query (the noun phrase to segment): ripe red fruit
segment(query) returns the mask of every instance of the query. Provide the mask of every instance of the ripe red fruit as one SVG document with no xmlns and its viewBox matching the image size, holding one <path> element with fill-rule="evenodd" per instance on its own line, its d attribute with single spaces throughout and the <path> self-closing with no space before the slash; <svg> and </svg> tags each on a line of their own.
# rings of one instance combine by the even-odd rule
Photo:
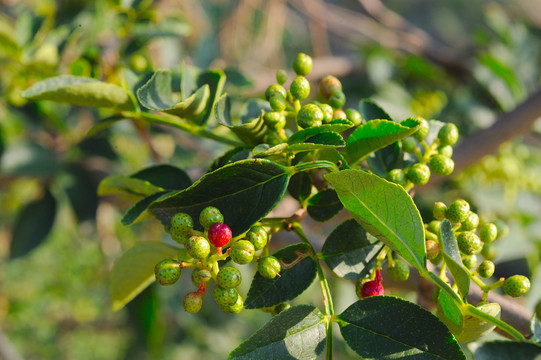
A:
<svg viewBox="0 0 541 360">
<path fill-rule="evenodd" d="M 369 281 L 363 284 L 362 288 L 361 289 L 361 296 L 362 298 L 379 295 L 384 295 L 384 288 L 381 282 L 382 278 L 379 270 L 376 270 L 376 275 L 375 280 Z"/>
<path fill-rule="evenodd" d="M 215 223 L 208 229 L 208 239 L 216 248 L 220 248 L 226 245 L 230 241 L 232 237 L 232 233 L 230 228 L 228 225 L 221 223 Z"/>
</svg>

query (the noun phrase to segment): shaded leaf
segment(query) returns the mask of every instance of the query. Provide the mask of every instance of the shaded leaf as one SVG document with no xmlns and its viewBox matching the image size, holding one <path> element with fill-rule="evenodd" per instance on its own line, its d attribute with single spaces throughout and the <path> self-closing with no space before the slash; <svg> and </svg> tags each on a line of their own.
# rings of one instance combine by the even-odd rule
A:
<svg viewBox="0 0 541 360">
<path fill-rule="evenodd" d="M 343 147 L 345 143 L 341 135 L 334 132 L 325 132 L 306 139 L 304 143 L 298 143 L 290 144 L 282 143 L 271 147 L 269 144 L 261 144 L 256 146 L 253 151 L 254 156 L 268 156 L 295 153 L 315 150 L 319 150 L 331 148 Z"/>
<path fill-rule="evenodd" d="M 395 142 L 387 146 L 370 154 L 367 160 L 371 170 L 378 175 L 385 178 L 388 172 L 393 169 L 397 167 L 398 162 L 401 158 L 400 147 L 399 142 Z"/>
<path fill-rule="evenodd" d="M 444 253 L 445 261 L 458 288 L 459 292 L 464 300 L 469 291 L 470 281 L 470 277 L 468 271 L 464 268 L 458 246 L 451 223 L 446 219 L 444 219 L 441 224 L 440 231 L 444 247 Z"/>
<path fill-rule="evenodd" d="M 391 117 L 378 105 L 373 101 L 369 99 L 362 99 L 359 104 L 359 111 L 364 121 L 367 122 L 371 120 L 380 119 L 384 119 L 392 121 Z"/>
<path fill-rule="evenodd" d="M 533 335 L 532 338 L 535 342 L 540 343 L 541 343 L 541 314 L 537 313 L 532 317 L 530 324 L 530 329 Z"/>
<path fill-rule="evenodd" d="M 247 144 L 256 145 L 262 140 L 267 130 L 267 127 L 264 122 L 263 117 L 264 112 L 271 111 L 270 105 L 266 101 L 255 99 L 251 100 L 244 106 L 239 118 L 232 118 L 231 111 L 231 101 L 228 95 L 224 93 L 218 100 L 216 104 L 215 114 L 219 123 L 229 128 L 243 141 Z"/>
<path fill-rule="evenodd" d="M 20 176 L 29 176 L 42 177 L 53 176 L 59 171 L 59 166 L 55 156 L 52 152 L 35 143 L 21 143 L 8 147 L 1 158 L 0 168 L 2 173 L 5 174 Z"/>
<path fill-rule="evenodd" d="M 456 339 L 460 343 L 464 343 L 472 341 L 482 337 L 493 331 L 496 327 L 491 323 L 489 323 L 482 319 L 471 315 L 466 315 L 464 319 L 463 331 L 459 334 L 455 334 Z M 477 307 L 478 309 L 491 316 L 499 319 L 501 316 L 501 306 L 497 303 L 488 303 Z"/>
<path fill-rule="evenodd" d="M 153 194 L 149 195 L 138 201 L 125 213 L 121 221 L 123 225 L 127 226 L 135 223 L 149 219 L 153 215 L 147 211 L 148 207 L 156 200 L 165 195 L 170 194 L 166 191 L 161 191 Z"/>
<path fill-rule="evenodd" d="M 162 188 L 154 185 L 148 181 L 118 174 L 112 174 L 101 181 L 98 187 L 98 196 L 117 195 L 146 196 L 165 190 Z"/>
<path fill-rule="evenodd" d="M 291 196 L 297 200 L 301 200 L 302 201 L 307 198 L 311 194 L 312 186 L 312 181 L 310 175 L 306 172 L 300 172 L 293 175 L 289 181 L 288 190 Z"/>
<path fill-rule="evenodd" d="M 300 130 L 294 133 L 289 137 L 287 142 L 290 144 L 300 143 L 304 142 L 308 139 L 313 137 L 324 133 L 331 132 L 340 133 L 352 127 L 354 125 L 346 119 L 337 119 L 328 124 L 324 124 L 320 126 L 312 127 Z"/>
<path fill-rule="evenodd" d="M 71 180 L 65 190 L 77 218 L 79 222 L 95 219 L 98 203 L 97 188 L 98 186 L 97 181 L 91 172 L 84 167 L 78 164 L 71 164 L 66 171 L 70 174 Z"/>
<path fill-rule="evenodd" d="M 473 354 L 476 360 L 507 360 L 511 359 L 516 360 L 537 360 L 541 359 L 541 347 L 527 342 L 501 341 L 491 341 L 489 342 L 485 342 L 479 345 L 471 346 L 473 349 Z"/>
<path fill-rule="evenodd" d="M 158 187 L 169 190 L 181 190 L 187 188 L 193 183 L 185 171 L 172 165 L 164 164 L 160 164 L 143 169 L 132 175 L 129 177 L 141 180 L 145 180 Z"/>
<path fill-rule="evenodd" d="M 307 204 L 308 204 L 307 209 L 308 213 L 314 220 L 322 222 L 326 221 L 330 219 L 336 215 L 339 211 L 343 209 L 343 206 L 334 189 L 324 189 L 315 194 L 309 198 Z"/>
<path fill-rule="evenodd" d="M 210 167 L 209 171 L 213 171 L 221 167 L 234 162 L 242 160 L 249 159 L 253 158 L 252 153 L 252 146 L 238 146 L 228 151 L 220 156 L 221 157 L 216 158 Z"/>
<path fill-rule="evenodd" d="M 222 93 L 226 81 L 226 77 L 223 71 L 219 69 L 214 70 L 209 70 L 199 73 L 196 79 L 196 86 L 201 87 L 205 85 L 209 85 L 210 96 L 205 109 L 202 113 L 198 118 L 197 123 L 202 126 L 207 123 L 207 122 L 211 116 L 217 102 L 217 100 Z"/>
</svg>

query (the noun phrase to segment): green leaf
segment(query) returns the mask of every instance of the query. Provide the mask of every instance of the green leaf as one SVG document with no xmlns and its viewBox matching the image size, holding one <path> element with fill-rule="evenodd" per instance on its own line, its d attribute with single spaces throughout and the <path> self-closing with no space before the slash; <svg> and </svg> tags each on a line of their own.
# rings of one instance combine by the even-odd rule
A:
<svg viewBox="0 0 541 360">
<path fill-rule="evenodd" d="M 298 131 L 294 133 L 289 137 L 287 142 L 290 144 L 300 143 L 304 142 L 308 139 L 321 134 L 331 132 L 340 133 L 350 128 L 354 125 L 347 120 L 341 119 L 336 119 L 330 123 L 315 127 L 311 127 Z"/>
<path fill-rule="evenodd" d="M 46 238 L 53 226 L 55 218 L 57 205 L 56 201 L 49 189 L 44 189 L 42 197 L 27 204 L 18 214 L 15 220 L 12 232 L 12 237 L 10 245 L 10 258 L 14 259 L 25 255 L 42 243 Z"/>
<path fill-rule="evenodd" d="M 117 195 L 144 196 L 147 196 L 163 190 L 163 188 L 154 185 L 148 181 L 118 174 L 114 174 L 107 177 L 100 182 L 98 189 L 98 196 Z"/>
<path fill-rule="evenodd" d="M 372 237 L 366 232 L 362 226 L 353 219 L 348 219 L 335 228 L 327 238 L 322 248 L 322 255 L 324 260 L 332 271 L 338 276 L 348 280 L 357 280 L 365 277 L 375 265 L 377 256 L 384 247 L 383 243 Z"/>
<path fill-rule="evenodd" d="M 310 251 L 309 246 L 303 243 L 299 243 L 285 247 L 273 254 L 280 262 L 288 264 L 298 260 L 290 269 L 283 266 L 279 276 L 272 279 L 263 278 L 259 273 L 255 274 L 245 302 L 245 309 L 252 309 L 273 306 L 295 298 L 307 289 L 313 281 L 316 275 L 316 264 L 314 259 L 309 255 Z M 302 260 L 298 261 L 299 256 L 306 256 Z"/>
<path fill-rule="evenodd" d="M 409 194 L 400 186 L 389 182 L 376 175 L 371 174 L 361 170 L 344 170 L 337 172 L 330 173 L 324 176 L 334 187 L 342 203 L 359 223 L 371 234 L 386 244 L 392 249 L 398 251 L 404 259 L 414 266 L 421 274 L 426 273 L 426 256 L 423 224 L 418 210 Z"/>
<path fill-rule="evenodd" d="M 533 335 L 532 338 L 535 342 L 540 343 L 541 343 L 541 314 L 537 313 L 532 317 L 530 324 L 530 329 Z"/>
<path fill-rule="evenodd" d="M 69 174 L 70 180 L 69 184 L 65 187 L 65 191 L 68 196 L 71 206 L 79 222 L 82 222 L 86 220 L 94 220 L 95 218 L 99 200 L 97 194 L 97 181 L 90 170 L 89 170 L 83 165 L 75 163 L 68 165 L 66 172 Z"/>
<path fill-rule="evenodd" d="M 368 99 L 362 99 L 359 104 L 359 111 L 364 121 L 366 122 L 377 119 L 383 119 L 392 121 L 392 118 L 380 107 L 373 101 Z"/>
<path fill-rule="evenodd" d="M 205 109 L 210 97 L 209 85 L 204 85 L 187 98 L 179 102 L 173 101 L 172 83 L 172 73 L 168 70 L 159 70 L 153 74 L 147 83 L 137 90 L 137 96 L 142 105 L 147 108 L 153 110 L 161 111 L 183 118 L 191 120 L 197 119 L 198 117 Z"/>
<path fill-rule="evenodd" d="M 303 201 L 311 194 L 312 186 L 312 181 L 310 175 L 306 172 L 301 172 L 293 175 L 289 181 L 288 190 L 291 196 L 297 200 Z"/>
<path fill-rule="evenodd" d="M 475 344 L 470 346 L 473 350 L 473 354 L 476 360 L 507 360 L 511 359 L 516 360 L 537 360 L 541 359 L 541 347 L 531 343 L 507 341 L 492 341 L 488 342 L 485 342 L 479 345 Z"/>
<path fill-rule="evenodd" d="M 405 120 L 399 124 L 389 120 L 372 120 L 359 126 L 349 137 L 346 146 L 346 150 L 347 156 L 351 163 L 355 163 L 360 161 L 367 157 L 370 153 L 389 145 L 397 141 L 414 133 L 418 128 L 420 124 L 418 120 L 410 118 Z"/>
<path fill-rule="evenodd" d="M 129 34 L 138 38 L 150 39 L 154 38 L 173 37 L 178 38 L 188 36 L 192 31 L 192 26 L 186 21 L 176 18 L 168 18 L 157 23 L 143 22 L 135 23 Z"/>
<path fill-rule="evenodd" d="M 101 107 L 112 107 L 123 110 L 128 110 L 133 109 L 133 104 L 128 94 L 122 87 L 112 84 L 99 81 L 91 78 L 66 75 L 54 77 L 38 82 L 23 92 L 21 96 L 30 100 L 48 100 L 82 106 Z"/>
<path fill-rule="evenodd" d="M 459 292 L 464 300 L 469 291 L 470 281 L 470 277 L 468 272 L 463 265 L 457 243 L 451 223 L 446 219 L 444 219 L 441 224 L 440 231 L 444 247 L 444 255 L 445 261 L 458 288 Z"/>
<path fill-rule="evenodd" d="M 204 85 L 208 85 L 210 92 L 210 97 L 205 109 L 199 117 L 197 123 L 202 126 L 202 125 L 206 124 L 211 116 L 217 102 L 218 97 L 222 94 L 224 86 L 226 81 L 226 77 L 223 71 L 219 69 L 214 70 L 209 70 L 199 73 L 196 79 L 196 86 L 200 87 Z"/>
<path fill-rule="evenodd" d="M 149 195 L 138 201 L 125 213 L 121 221 L 123 225 L 127 226 L 132 224 L 146 220 L 152 217 L 151 213 L 147 211 L 149 206 L 156 200 L 170 193 L 166 191 L 161 191 L 153 194 Z"/>
<path fill-rule="evenodd" d="M 472 316 L 465 316 L 464 319 L 463 331 L 459 334 L 455 334 L 456 339 L 460 343 L 464 343 L 472 341 L 482 337 L 486 335 L 494 330 L 496 326 L 478 317 Z M 477 307 L 477 308 L 487 314 L 498 319 L 501 317 L 501 306 L 497 303 L 488 303 Z"/>
<path fill-rule="evenodd" d="M 419 359 L 440 359 L 457 360 L 466 358 L 459 345 L 446 327 L 431 313 L 417 305 L 400 298 L 385 296 L 374 296 L 359 300 L 339 315 L 339 324 L 341 332 L 348 345 L 364 359 L 400 359 L 404 358 Z"/>
<path fill-rule="evenodd" d="M 339 211 L 343 209 L 343 206 L 334 189 L 324 189 L 315 194 L 308 199 L 307 205 L 307 209 L 308 213 L 314 220 L 322 222 L 326 221 L 330 219 L 336 215 Z"/>
<path fill-rule="evenodd" d="M 399 142 L 394 142 L 394 143 L 383 148 L 369 155 L 367 161 L 369 165 L 371 170 L 376 174 L 384 178 L 385 178 L 388 172 L 393 169 L 397 167 L 398 162 L 401 158 L 400 147 Z"/>
<path fill-rule="evenodd" d="M 7 175 L 41 177 L 50 177 L 56 175 L 59 169 L 59 164 L 53 153 L 49 150 L 35 143 L 20 143 L 8 147 L 0 159 L 0 169 L 2 173 Z"/>
<path fill-rule="evenodd" d="M 253 153 L 254 156 L 268 156 L 295 153 L 315 150 L 319 150 L 331 148 L 343 147 L 345 143 L 341 135 L 334 132 L 326 132 L 307 138 L 304 143 L 287 144 L 283 143 L 271 147 L 267 144 L 260 144 L 255 147 Z"/>
<path fill-rule="evenodd" d="M 167 164 L 160 164 L 143 169 L 130 176 L 132 178 L 147 181 L 156 186 L 168 190 L 181 190 L 187 188 L 193 183 L 184 170 Z"/>
<path fill-rule="evenodd" d="M 324 316 L 317 308 L 309 305 L 298 305 L 290 308 L 273 317 L 270 321 L 254 334 L 235 349 L 228 357 L 229 360 L 270 359 L 304 359 L 309 360 L 317 358 L 322 352 L 325 346 L 326 330 L 326 324 Z"/>
<path fill-rule="evenodd" d="M 462 333 L 464 329 L 464 316 L 461 310 L 458 306 L 453 300 L 447 292 L 439 290 L 437 300 L 438 298 L 436 314 L 439 319 L 450 329 L 452 333 L 456 335 Z"/>
<path fill-rule="evenodd" d="M 119 310 L 153 282 L 155 281 L 154 268 L 156 264 L 162 260 L 170 258 L 176 258 L 178 250 L 162 243 L 154 242 L 142 242 L 137 244 L 121 255 L 114 265 L 111 276 L 110 284 L 110 288 L 112 299 L 112 307 L 113 311 Z"/>
<path fill-rule="evenodd" d="M 210 167 L 209 171 L 213 171 L 221 167 L 234 162 L 242 160 L 249 159 L 253 158 L 252 153 L 252 146 L 238 146 L 228 151 L 217 158 Z"/>
<path fill-rule="evenodd" d="M 231 115 L 231 102 L 229 97 L 226 93 L 217 100 L 215 111 L 216 117 L 219 123 L 231 129 L 241 140 L 250 145 L 256 145 L 262 141 L 267 130 L 267 126 L 265 124 L 263 118 L 264 112 L 271 111 L 270 105 L 266 102 L 262 100 L 254 99 L 251 100 L 244 106 L 240 117 L 235 119 Z"/>
<path fill-rule="evenodd" d="M 219 209 L 224 216 L 225 222 L 231 227 L 233 234 L 237 235 L 246 231 L 256 222 L 268 214 L 278 203 L 284 194 L 293 171 L 292 169 L 271 161 L 262 159 L 240 161 L 224 166 L 204 176 L 187 189 L 176 192 L 171 195 L 156 201 L 150 206 L 150 210 L 164 225 L 168 225 L 172 216 L 179 212 L 186 212 L 195 219 L 199 218 L 200 211 L 207 206 L 213 206 Z M 196 223 L 196 229 L 202 229 Z"/>
</svg>

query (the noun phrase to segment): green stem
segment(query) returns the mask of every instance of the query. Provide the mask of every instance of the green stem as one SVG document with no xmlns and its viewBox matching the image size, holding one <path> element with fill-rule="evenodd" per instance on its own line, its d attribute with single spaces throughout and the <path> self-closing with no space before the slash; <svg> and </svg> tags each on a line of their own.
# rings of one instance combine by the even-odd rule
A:
<svg viewBox="0 0 541 360">
<path fill-rule="evenodd" d="M 323 160 L 319 160 L 321 161 L 315 161 L 306 163 L 302 163 L 297 165 L 294 167 L 295 171 L 296 172 L 300 172 L 315 169 L 321 168 L 329 170 L 332 172 L 337 171 L 339 170 L 337 165 L 329 161 Z"/>
<path fill-rule="evenodd" d="M 515 340 L 520 341 L 526 341 L 525 337 L 516 329 L 510 325 L 503 321 L 490 315 L 485 313 L 477 308 L 469 304 L 464 308 L 466 315 L 470 315 L 476 317 L 494 325 L 512 336 Z"/>
</svg>

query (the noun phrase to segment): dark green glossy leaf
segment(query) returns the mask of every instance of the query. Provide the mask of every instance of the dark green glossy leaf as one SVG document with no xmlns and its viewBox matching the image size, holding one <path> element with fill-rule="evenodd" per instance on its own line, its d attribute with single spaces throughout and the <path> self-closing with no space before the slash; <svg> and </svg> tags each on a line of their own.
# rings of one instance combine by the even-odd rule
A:
<svg viewBox="0 0 541 360">
<path fill-rule="evenodd" d="M 59 166 L 54 154 L 50 151 L 35 143 L 21 143 L 8 147 L 0 160 L 0 169 L 2 173 L 7 175 L 24 176 L 47 177 L 53 176 L 59 171 Z"/>
<path fill-rule="evenodd" d="M 531 343 L 508 341 L 491 341 L 482 343 L 480 345 L 472 346 L 473 350 L 473 354 L 476 360 L 539 360 L 541 359 L 541 347 Z"/>
<path fill-rule="evenodd" d="M 60 75 L 62 76 L 53 77 L 39 82 L 23 92 L 21 96 L 30 100 L 48 100 L 82 106 L 103 107 L 112 107 L 125 110 L 133 109 L 133 105 L 128 93 L 122 88 L 116 85 L 99 81 L 91 78 L 73 76 L 69 75 Z"/>
<path fill-rule="evenodd" d="M 160 164 L 143 169 L 132 175 L 129 177 L 150 182 L 152 184 L 167 190 L 181 190 L 187 188 L 193 183 L 184 170 L 167 164 Z"/>
<path fill-rule="evenodd" d="M 14 259 L 25 255 L 38 246 L 45 240 L 51 229 L 54 223 L 57 204 L 55 199 L 48 189 L 44 189 L 42 197 L 27 204 L 17 215 L 12 232 L 12 237 L 10 245 L 10 258 Z"/>
<path fill-rule="evenodd" d="M 338 165 L 339 169 L 342 170 L 348 169 L 350 168 L 348 164 L 348 162 L 343 155 L 343 153 L 334 148 L 328 148 L 326 149 L 322 149 L 318 151 L 318 156 L 319 160 L 327 160 L 334 163 Z"/>
<path fill-rule="evenodd" d="M 136 202 L 124 215 L 121 221 L 123 225 L 127 226 L 138 222 L 146 220 L 152 217 L 152 214 L 147 211 L 148 207 L 157 199 L 170 193 L 166 191 L 160 191 L 145 197 Z"/>
<path fill-rule="evenodd" d="M 330 123 L 315 127 L 311 127 L 298 131 L 294 133 L 289 137 L 288 142 L 290 144 L 300 143 L 304 142 L 308 139 L 320 134 L 331 132 L 340 133 L 352 127 L 354 125 L 347 120 L 341 119 L 337 119 Z"/>
<path fill-rule="evenodd" d="M 231 113 L 231 102 L 226 93 L 217 100 L 215 112 L 216 116 L 219 123 L 229 128 L 242 140 L 246 143 L 252 145 L 258 144 L 263 138 L 267 130 L 267 127 L 264 122 L 263 117 L 264 112 L 271 110 L 270 105 L 265 101 L 256 99 L 252 100 L 245 105 L 239 118 L 232 118 Z"/>
<path fill-rule="evenodd" d="M 459 292 L 464 300 L 468 293 L 470 284 L 470 279 L 469 274 L 463 265 L 457 243 L 451 223 L 446 219 L 444 219 L 441 224 L 440 231 L 444 247 L 444 255 L 445 261 L 458 288 Z"/>
<path fill-rule="evenodd" d="M 398 162 L 401 158 L 400 147 L 399 142 L 395 142 L 369 155 L 367 161 L 369 165 L 371 170 L 378 175 L 385 178 L 388 172 L 393 169 L 397 167 Z"/>
<path fill-rule="evenodd" d="M 237 88 L 248 88 L 253 86 L 253 81 L 248 78 L 239 70 L 235 68 L 229 67 L 223 70 L 227 78 L 227 85 L 231 86 L 231 85 Z"/>
<path fill-rule="evenodd" d="M 364 359 L 433 359 L 461 360 L 466 358 L 459 345 L 447 328 L 433 315 L 428 311 L 415 304 L 400 298 L 385 296 L 374 296 L 359 300 L 339 315 L 341 333 L 349 346 Z"/>
<path fill-rule="evenodd" d="M 312 181 L 310 175 L 306 172 L 301 172 L 293 175 L 289 181 L 288 190 L 291 196 L 297 200 L 303 201 L 305 199 L 311 194 L 312 186 Z"/>
<path fill-rule="evenodd" d="M 399 252 L 402 257 L 422 273 L 426 272 L 426 256 L 423 224 L 418 210 L 409 194 L 400 186 L 389 182 L 376 175 L 371 174 L 361 170 L 344 170 L 337 172 L 330 173 L 324 176 L 334 187 L 341 201 L 353 216 L 367 231 L 393 249 Z"/>
<path fill-rule="evenodd" d="M 367 122 L 371 120 L 380 119 L 384 119 L 392 121 L 391 117 L 380 107 L 374 101 L 367 99 L 362 99 L 359 104 L 359 111 L 364 121 Z"/>
<path fill-rule="evenodd" d="M 322 222 L 330 219 L 336 215 L 339 211 L 343 209 L 343 206 L 334 189 L 324 189 L 315 194 L 309 198 L 308 203 L 307 209 L 308 213 L 314 220 Z"/>
<path fill-rule="evenodd" d="M 316 264 L 313 258 L 309 254 L 310 250 L 307 244 L 299 243 L 284 248 L 273 254 L 280 262 L 288 264 L 298 260 L 291 268 L 282 268 L 281 274 L 273 279 L 265 279 L 258 273 L 255 274 L 245 302 L 245 309 L 252 309 L 273 306 L 295 298 L 310 286 L 316 275 Z M 306 256 L 302 260 L 298 261 L 299 256 Z"/>
<path fill-rule="evenodd" d="M 221 167 L 234 162 L 242 160 L 249 159 L 253 158 L 252 153 L 252 146 L 238 146 L 228 151 L 216 159 L 210 167 L 209 171 L 213 171 Z"/>
<path fill-rule="evenodd" d="M 186 212 L 195 219 L 199 218 L 200 211 L 207 206 L 218 207 L 224 216 L 225 221 L 231 228 L 235 236 L 242 233 L 272 210 L 281 199 L 284 194 L 293 171 L 292 169 L 264 159 L 253 159 L 240 161 L 224 166 L 204 176 L 188 188 L 156 201 L 150 206 L 150 210 L 164 225 L 168 225 L 172 216 L 179 212 Z M 195 229 L 201 229 L 197 223 Z"/>
<path fill-rule="evenodd" d="M 211 70 L 204 71 L 199 73 L 196 79 L 196 83 L 197 89 L 205 85 L 208 85 L 210 92 L 210 96 L 205 109 L 198 118 L 196 123 L 202 126 L 207 123 L 211 116 L 216 105 L 217 100 L 222 93 L 226 81 L 226 77 L 223 71 L 219 69 Z"/>
<path fill-rule="evenodd" d="M 377 256 L 384 247 L 383 243 L 368 234 L 361 225 L 353 219 L 349 219 L 337 226 L 327 238 L 322 248 L 322 254 L 324 260 L 332 271 L 337 275 L 348 280 L 357 280 L 366 276 L 375 265 Z"/>
<path fill-rule="evenodd" d="M 326 330 L 326 324 L 324 316 L 317 308 L 309 305 L 299 305 L 284 311 L 274 317 L 264 326 L 234 350 L 229 356 L 228 360 L 271 359 L 304 359 L 309 360 L 317 358 L 322 352 L 325 346 Z"/>
</svg>

